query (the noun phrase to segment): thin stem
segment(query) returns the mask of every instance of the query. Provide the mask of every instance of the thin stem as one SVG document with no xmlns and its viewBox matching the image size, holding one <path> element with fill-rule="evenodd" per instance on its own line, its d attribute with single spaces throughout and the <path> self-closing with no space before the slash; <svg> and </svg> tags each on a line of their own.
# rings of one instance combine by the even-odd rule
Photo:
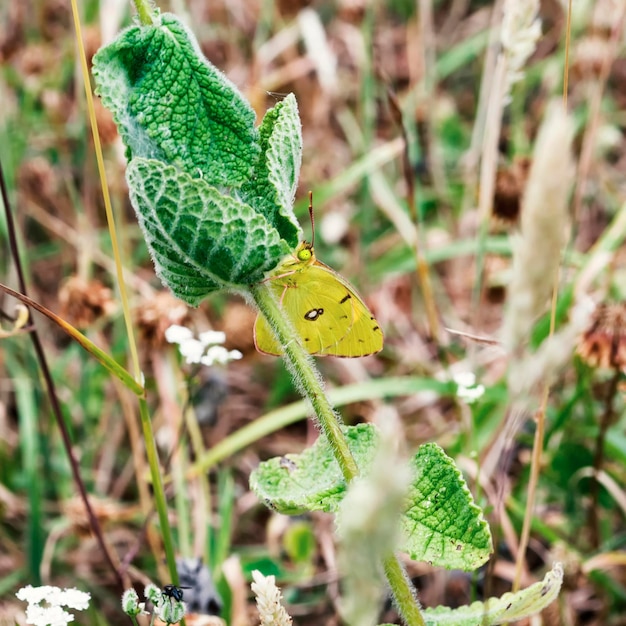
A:
<svg viewBox="0 0 626 626">
<path fill-rule="evenodd" d="M 533 445 L 529 480 L 528 484 L 526 505 L 523 526 L 519 544 L 515 567 L 515 574 L 512 586 L 512 592 L 518 591 L 521 585 L 522 573 L 525 561 L 525 556 L 529 540 L 531 526 L 533 517 L 538 481 L 540 473 L 542 455 L 545 429 L 545 409 L 543 399 L 542 406 L 537 412 L 535 419 L 536 427 Z M 544 387 L 544 397 L 546 400 L 549 393 L 549 387 Z"/>
<path fill-rule="evenodd" d="M 515 573 L 512 588 L 513 593 L 521 587 L 522 572 L 525 561 L 525 556 L 530 536 L 531 525 L 534 512 L 536 494 L 541 468 L 545 431 L 545 418 L 551 387 L 547 384 L 543 387 L 540 406 L 536 416 L 536 427 L 531 460 L 530 474 L 527 492 L 527 501 L 525 514 L 515 567 Z M 556 323 L 556 313 L 558 298 L 558 289 L 560 272 L 556 271 L 554 279 L 551 303 L 551 309 L 549 337 L 554 335 Z"/>
<path fill-rule="evenodd" d="M 325 393 L 320 375 L 311 357 L 303 348 L 293 327 L 282 313 L 267 283 L 261 283 L 249 286 L 249 292 L 258 308 L 266 318 L 284 352 L 283 358 L 299 390 L 311 403 L 318 424 L 327 438 L 347 484 L 359 475 L 359 470 L 346 442 L 340 417 L 333 409 Z M 399 611 L 408 626 L 421 626 L 425 624 L 416 598 L 396 556 L 390 553 L 383 563 L 388 582 L 393 594 Z"/>
<path fill-rule="evenodd" d="M 411 626 L 425 626 L 426 623 L 420 609 L 419 603 L 409 580 L 404 570 L 395 555 L 391 554 L 384 560 L 383 564 L 388 583 L 393 591 L 396 607 L 405 623 Z"/>
<path fill-rule="evenodd" d="M 415 228 L 415 236 L 413 250 L 415 258 L 417 279 L 422 291 L 428 323 L 429 334 L 437 346 L 441 346 L 440 327 L 438 313 L 433 291 L 428 264 L 424 257 L 425 242 L 422 216 L 417 207 L 416 200 L 415 178 L 409 152 L 410 142 L 405 125 L 403 112 L 396 96 L 392 91 L 388 89 L 388 99 L 393 118 L 401 134 L 403 141 L 402 161 L 403 175 L 407 189 L 407 201 L 409 212 Z"/>
<path fill-rule="evenodd" d="M 93 144 L 103 196 L 103 200 L 115 263 L 117 280 L 128 339 L 128 343 L 135 379 L 140 382 L 142 377 L 136 344 L 133 332 L 133 326 L 128 295 L 123 275 L 123 270 L 115 222 L 107 180 L 102 149 L 97 124 L 89 71 L 87 65 L 86 55 L 83 43 L 80 20 L 76 0 L 71 1 L 79 57 L 85 90 L 85 95 L 92 133 Z"/>
<path fill-rule="evenodd" d="M 599 496 L 600 488 L 599 477 L 603 464 L 606 435 L 610 426 L 614 422 L 615 412 L 614 400 L 617 393 L 619 382 L 621 378 L 621 372 L 618 368 L 615 372 L 608 386 L 606 395 L 605 408 L 601 419 L 595 447 L 593 466 L 593 478 L 590 489 L 590 496 L 591 502 L 589 510 L 589 522 L 592 546 L 597 550 L 600 546 L 600 527 L 598 511 L 599 511 Z"/>
<path fill-rule="evenodd" d="M 178 575 L 176 567 L 174 547 L 168 516 L 167 504 L 158 460 L 158 456 L 147 403 L 145 398 L 139 398 L 139 404 L 141 421 L 154 494 L 155 505 L 159 518 L 167 564 L 172 584 L 178 585 Z"/>
</svg>

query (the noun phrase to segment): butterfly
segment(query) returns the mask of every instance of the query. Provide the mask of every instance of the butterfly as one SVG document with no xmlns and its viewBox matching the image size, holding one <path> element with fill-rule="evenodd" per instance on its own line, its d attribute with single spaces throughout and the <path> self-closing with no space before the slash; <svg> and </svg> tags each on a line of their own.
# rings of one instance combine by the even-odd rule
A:
<svg viewBox="0 0 626 626">
<path fill-rule="evenodd" d="M 312 243 L 301 242 L 293 254 L 286 258 L 274 271 L 268 280 L 283 312 L 288 317 L 298 334 L 305 349 L 311 354 L 320 356 L 361 357 L 379 352 L 383 346 L 383 334 L 377 321 L 352 285 L 334 270 L 317 260 Z M 256 319 L 254 330 L 254 339 L 257 350 L 263 353 L 279 356 L 283 352 L 264 317 L 259 314 Z"/>
</svg>

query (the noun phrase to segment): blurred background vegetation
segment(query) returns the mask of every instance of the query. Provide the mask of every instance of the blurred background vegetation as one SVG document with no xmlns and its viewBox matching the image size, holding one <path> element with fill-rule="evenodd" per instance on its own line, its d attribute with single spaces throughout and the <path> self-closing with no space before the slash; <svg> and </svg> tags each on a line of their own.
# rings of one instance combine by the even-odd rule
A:
<svg viewBox="0 0 626 626">
<path fill-rule="evenodd" d="M 511 252 L 537 132 L 549 102 L 563 94 L 563 69 L 568 66 L 568 107 L 574 121 L 576 174 L 570 205 L 572 225 L 561 269 L 559 302 L 570 302 L 577 276 L 591 272 L 583 293 L 602 306 L 587 332 L 571 342 L 551 385 L 546 411 L 546 437 L 523 585 L 539 580 L 556 559 L 565 563 L 566 579 L 560 599 L 543 618 L 548 625 L 626 624 L 626 442 L 623 386 L 626 363 L 624 205 L 626 194 L 624 0 L 576 0 L 571 8 L 571 48 L 566 59 L 567 4 L 554 0 L 540 3 L 542 33 L 505 110 L 499 136 L 492 214 L 487 235 L 480 238 L 477 173 L 484 129 L 497 122 L 484 116 L 502 3 L 470 0 L 309 1 L 287 0 L 172 0 L 158 5 L 177 14 L 191 27 L 205 55 L 249 97 L 259 117 L 287 92 L 296 94 L 303 125 L 304 153 L 297 207 L 308 240 L 307 191 L 314 193 L 317 256 L 356 284 L 387 336 L 383 353 L 363 360 L 319 359 L 329 389 L 353 389 L 341 412 L 348 423 L 399 418 L 408 452 L 426 441 L 437 441 L 459 464 L 495 535 L 495 554 L 485 570 L 469 575 L 406 562 L 424 606 L 454 606 L 510 590 L 526 504 L 538 389 L 529 389 L 512 428 L 505 428 L 516 408 L 505 376 L 510 357 L 498 343 L 511 280 Z M 338 593 L 331 518 L 316 514 L 290 519 L 273 514 L 248 491 L 248 475 L 260 460 L 303 449 L 318 435 L 298 407 L 290 418 L 274 412 L 244 443 L 207 457 L 201 456 L 270 411 L 299 400 L 281 360 L 256 354 L 251 338 L 255 311 L 228 293 L 210 297 L 198 310 L 189 310 L 160 287 L 128 200 L 122 147 L 109 112 L 95 103 L 149 398 L 168 487 L 177 545 L 184 557 L 203 557 L 214 573 L 229 624 L 255 623 L 246 586 L 253 568 L 276 575 L 296 624 L 335 624 Z M 31 297 L 62 316 L 120 362 L 127 364 L 127 345 L 68 1 L 29 0 L 0 4 L 0 155 Z M 122 624 L 116 582 L 91 536 L 28 335 L 16 334 L 0 343 L 0 623 L 25 623 L 14 591 L 27 583 L 77 587 L 92 592 L 92 608 L 77 623 Z M 139 589 L 149 580 L 167 583 L 141 452 L 135 401 L 105 370 L 47 319 L 35 317 L 83 478 L 108 542 Z M 162 335 L 172 322 L 225 331 L 227 347 L 242 351 L 242 360 L 197 371 L 181 363 Z M 132 19 L 126 0 L 87 0 L 80 4 L 88 59 Z M 439 381 L 469 370 L 486 391 L 472 406 L 452 396 L 412 390 L 412 380 Z M 4 214 L 0 218 L 0 282 L 17 287 Z M 415 228 L 433 287 L 430 300 L 416 271 Z M 10 328 L 14 301 L 0 294 L 3 328 Z M 531 346 L 541 344 L 547 333 L 546 317 L 535 328 Z M 187 481 L 183 474 L 197 458 L 204 458 L 203 470 Z M 435 330 L 424 312 L 434 302 L 440 326 Z M 612 237 L 607 254 L 598 261 L 597 245 Z M 380 620 L 395 620 L 391 607 Z"/>
</svg>

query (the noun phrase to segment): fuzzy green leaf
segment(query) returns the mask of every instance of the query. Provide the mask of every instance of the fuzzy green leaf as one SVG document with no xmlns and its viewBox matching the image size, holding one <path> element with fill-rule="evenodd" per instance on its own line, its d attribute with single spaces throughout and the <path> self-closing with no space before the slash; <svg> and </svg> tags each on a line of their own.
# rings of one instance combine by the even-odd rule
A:
<svg viewBox="0 0 626 626">
<path fill-rule="evenodd" d="M 259 155 L 258 132 L 254 127 L 255 113 L 234 85 L 202 56 L 194 36 L 175 16 L 166 13 L 159 16 L 153 25 L 132 27 L 122 32 L 114 42 L 98 51 L 93 60 L 93 72 L 102 101 L 112 112 L 128 151 L 129 160 L 134 157 L 154 158 L 177 167 L 194 177 L 201 176 L 208 184 L 238 187 L 248 179 Z"/>
<path fill-rule="evenodd" d="M 413 477 L 407 499 L 407 508 L 401 520 L 404 537 L 397 549 L 407 552 L 414 559 L 449 568 L 474 569 L 486 561 L 491 551 L 491 537 L 488 526 L 453 461 L 435 444 L 424 444 L 412 460 Z M 335 512 L 348 489 L 326 440 L 321 436 L 314 445 L 302 453 L 272 459 L 261 464 L 253 473 L 250 480 L 251 487 L 264 502 L 281 513 L 296 514 L 309 510 Z M 369 424 L 345 429 L 349 447 L 362 473 L 366 475 L 377 446 L 378 438 L 376 429 Z"/>
<path fill-rule="evenodd" d="M 128 165 L 127 174 L 131 200 L 155 264 L 157 273 L 177 297 L 192 305 L 196 305 L 211 291 L 261 281 L 266 272 L 275 266 L 276 260 L 288 253 L 288 248 L 264 217 L 242 202 L 224 195 L 201 179 L 194 178 L 159 161 L 137 158 Z"/>
<path fill-rule="evenodd" d="M 261 156 L 258 160 L 253 174 L 248 182 L 241 187 L 240 194 L 241 199 L 262 212 L 285 240 L 295 247 L 299 239 L 300 227 L 294 215 L 292 208 L 297 186 L 301 162 L 302 146 L 301 125 L 296 100 L 292 93 L 266 113 L 259 130 L 261 150 Z"/>
<path fill-rule="evenodd" d="M 468 606 L 463 606 L 456 609 L 445 607 L 423 610 L 427 626 L 492 626 L 513 622 L 537 614 L 551 604 L 557 597 L 561 587 L 563 578 L 563 571 L 561 565 L 557 563 L 546 575 L 543 580 L 515 593 L 507 593 L 499 598 L 491 598 L 484 602 L 476 602 Z"/>
<path fill-rule="evenodd" d="M 290 454 L 263 462 L 250 476 L 250 488 L 271 508 L 281 513 L 292 515 L 315 510 L 335 513 L 348 488 L 325 436 L 320 436 L 313 445 L 300 454 Z M 369 467 L 375 453 L 378 439 L 376 430 L 370 425 L 363 424 L 346 428 L 345 433 L 349 447 L 359 467 Z"/>
<path fill-rule="evenodd" d="M 439 566 L 469 570 L 475 569 L 487 560 L 492 550 L 491 533 L 480 509 L 474 502 L 460 471 L 438 445 L 430 443 L 422 445 L 413 460 L 414 476 L 408 498 L 410 504 L 402 519 L 405 540 L 399 549 L 407 552 L 412 559 L 423 561 Z"/>
</svg>

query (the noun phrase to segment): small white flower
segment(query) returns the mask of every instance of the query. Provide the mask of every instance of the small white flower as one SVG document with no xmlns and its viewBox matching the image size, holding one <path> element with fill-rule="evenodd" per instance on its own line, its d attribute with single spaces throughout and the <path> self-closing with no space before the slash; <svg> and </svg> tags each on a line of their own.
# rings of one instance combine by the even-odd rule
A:
<svg viewBox="0 0 626 626">
<path fill-rule="evenodd" d="M 199 340 L 206 346 L 218 344 L 222 344 L 226 341 L 226 336 L 224 332 L 220 331 L 209 330 L 204 332 L 200 333 Z"/>
<path fill-rule="evenodd" d="M 222 345 L 227 338 L 224 332 L 211 330 L 202 332 L 197 340 L 189 329 L 176 325 L 172 325 L 166 330 L 165 337 L 171 343 L 177 343 L 181 354 L 188 364 L 202 364 L 208 366 L 216 364 L 224 365 L 231 361 L 242 358 L 242 353 L 236 350 L 228 351 Z"/>
<path fill-rule="evenodd" d="M 178 325 L 172 325 L 165 330 L 165 336 L 166 340 L 170 343 L 175 343 L 179 344 L 189 339 L 193 338 L 193 334 L 191 330 L 185 327 Z"/>
<path fill-rule="evenodd" d="M 193 338 L 185 341 L 179 344 L 179 350 L 181 354 L 185 359 L 188 364 L 192 364 L 199 363 L 205 351 L 205 347 L 198 339 Z"/>
<path fill-rule="evenodd" d="M 132 588 L 125 590 L 121 602 L 123 611 L 128 615 L 137 616 L 135 615 L 146 614 L 145 610 L 145 603 L 139 602 L 138 593 Z"/>
<path fill-rule="evenodd" d="M 145 587 L 144 591 L 144 595 L 146 599 L 147 599 L 155 605 L 161 601 L 163 597 L 162 591 L 159 587 L 152 583 L 150 583 Z"/>
<path fill-rule="evenodd" d="M 482 384 L 476 384 L 476 378 L 473 372 L 460 372 L 454 375 L 454 380 L 457 384 L 457 396 L 469 404 L 473 403 L 484 394 L 485 388 Z"/>
<path fill-rule="evenodd" d="M 453 377 L 458 386 L 467 387 L 473 387 L 476 383 L 476 377 L 474 373 L 469 371 L 457 372 Z"/>
<path fill-rule="evenodd" d="M 210 347 L 200 361 L 203 365 L 210 366 L 216 364 L 224 365 L 233 360 L 237 360 L 242 358 L 242 353 L 236 350 L 228 351 L 222 346 L 216 346 L 218 345 Z"/>
<path fill-rule="evenodd" d="M 485 389 L 483 385 L 478 385 L 473 388 L 465 388 L 461 387 L 457 390 L 457 394 L 459 398 L 463 399 L 466 403 L 470 404 L 474 402 L 480 398 L 484 393 Z"/>
<path fill-rule="evenodd" d="M 181 600 L 177 600 L 165 594 L 162 589 L 160 589 L 155 585 L 151 584 L 145 587 L 145 596 L 153 603 L 155 615 L 161 620 L 169 624 L 174 624 L 179 622 L 186 615 L 186 604 Z"/>
<path fill-rule="evenodd" d="M 167 597 L 156 609 L 156 614 L 160 619 L 168 624 L 176 624 L 182 620 L 186 613 L 185 603 L 181 601 L 177 601 Z"/>
<path fill-rule="evenodd" d="M 90 594 L 74 588 L 61 589 L 58 598 L 58 604 L 76 610 L 85 610 L 89 607 Z"/>
<path fill-rule="evenodd" d="M 74 621 L 74 617 L 65 611 L 59 606 L 42 607 L 37 604 L 30 604 L 26 610 L 26 623 L 35 626 L 65 626 L 69 623 Z"/>
<path fill-rule="evenodd" d="M 32 587 L 32 585 L 29 585 L 18 590 L 16 597 L 20 600 L 25 601 L 29 603 L 37 603 L 46 598 L 49 592 L 50 587 L 45 586 L 37 587 Z"/>
</svg>

